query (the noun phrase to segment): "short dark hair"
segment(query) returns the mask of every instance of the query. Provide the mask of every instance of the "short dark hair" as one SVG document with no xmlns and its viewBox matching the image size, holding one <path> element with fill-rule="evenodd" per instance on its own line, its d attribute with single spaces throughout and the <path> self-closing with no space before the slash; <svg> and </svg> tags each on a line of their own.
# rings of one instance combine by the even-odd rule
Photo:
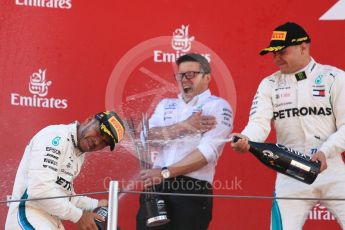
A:
<svg viewBox="0 0 345 230">
<path fill-rule="evenodd" d="M 179 66 L 181 63 L 190 61 L 199 63 L 201 67 L 201 70 L 206 74 L 212 73 L 211 72 L 211 68 L 209 63 L 205 57 L 199 54 L 194 53 L 190 53 L 179 57 L 176 61 L 176 64 Z"/>
</svg>

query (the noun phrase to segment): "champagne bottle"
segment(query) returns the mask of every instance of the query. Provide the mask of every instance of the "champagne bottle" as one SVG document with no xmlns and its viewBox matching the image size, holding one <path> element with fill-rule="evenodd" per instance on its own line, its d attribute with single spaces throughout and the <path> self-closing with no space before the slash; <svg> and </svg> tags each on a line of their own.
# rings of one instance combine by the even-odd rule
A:
<svg viewBox="0 0 345 230">
<path fill-rule="evenodd" d="M 249 150 L 257 159 L 270 168 L 281 173 L 303 182 L 308 184 L 312 184 L 314 182 L 320 171 L 320 163 L 316 162 L 310 161 L 311 158 L 303 153 L 292 149 L 280 144 L 266 143 L 261 143 L 249 141 L 248 142 L 250 146 Z M 232 142 L 236 143 L 240 138 L 236 136 L 232 136 Z"/>
<path fill-rule="evenodd" d="M 148 227 L 153 227 L 160 226 L 166 224 L 170 222 L 170 220 L 167 215 L 167 212 L 165 202 L 161 197 L 155 194 L 145 194 L 144 205 L 145 205 L 146 215 L 147 216 L 146 225 Z M 145 191 L 154 192 L 154 188 Z"/>
<path fill-rule="evenodd" d="M 100 230 L 105 230 L 107 229 L 108 217 L 108 207 L 104 207 L 106 206 L 102 207 L 97 207 L 93 212 L 103 217 L 104 219 L 104 221 L 100 220 L 95 218 L 95 222 L 97 226 L 97 229 Z"/>
</svg>

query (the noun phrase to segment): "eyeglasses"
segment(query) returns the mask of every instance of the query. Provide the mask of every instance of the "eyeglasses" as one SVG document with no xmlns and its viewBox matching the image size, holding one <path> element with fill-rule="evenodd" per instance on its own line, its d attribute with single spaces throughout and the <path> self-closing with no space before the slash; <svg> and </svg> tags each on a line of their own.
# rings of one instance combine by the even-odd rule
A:
<svg viewBox="0 0 345 230">
<path fill-rule="evenodd" d="M 184 77 L 188 80 L 190 80 L 194 78 L 199 74 L 204 74 L 204 72 L 196 71 L 187 71 L 189 72 L 177 73 L 175 75 L 175 79 L 179 81 L 181 81 L 183 78 Z"/>
</svg>

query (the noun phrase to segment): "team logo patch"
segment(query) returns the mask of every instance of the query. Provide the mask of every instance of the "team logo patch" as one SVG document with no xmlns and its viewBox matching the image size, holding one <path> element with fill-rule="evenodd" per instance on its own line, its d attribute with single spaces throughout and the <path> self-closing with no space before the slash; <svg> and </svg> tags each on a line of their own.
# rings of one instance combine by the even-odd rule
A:
<svg viewBox="0 0 345 230">
<path fill-rule="evenodd" d="M 124 129 L 120 122 L 114 117 L 110 117 L 112 118 L 108 119 L 109 124 L 111 124 L 114 128 L 117 134 L 118 140 L 119 141 L 123 139 L 124 131 Z"/>
<path fill-rule="evenodd" d="M 316 85 L 321 85 L 322 84 L 323 76 L 324 75 L 318 75 L 320 76 L 316 77 L 315 81 L 314 81 Z"/>
<path fill-rule="evenodd" d="M 305 72 L 303 71 L 301 72 L 300 72 L 296 74 L 295 75 L 297 81 L 303 80 L 307 78 L 307 76 Z"/>
<path fill-rule="evenodd" d="M 323 89 L 313 89 L 313 96 L 320 97 L 325 97 L 325 90 Z"/>
<path fill-rule="evenodd" d="M 52 140 L 52 145 L 57 146 L 58 146 L 60 141 L 61 137 L 57 136 Z"/>
<path fill-rule="evenodd" d="M 273 31 L 273 32 L 271 40 L 278 40 L 285 41 L 287 33 L 286 31 Z"/>
</svg>

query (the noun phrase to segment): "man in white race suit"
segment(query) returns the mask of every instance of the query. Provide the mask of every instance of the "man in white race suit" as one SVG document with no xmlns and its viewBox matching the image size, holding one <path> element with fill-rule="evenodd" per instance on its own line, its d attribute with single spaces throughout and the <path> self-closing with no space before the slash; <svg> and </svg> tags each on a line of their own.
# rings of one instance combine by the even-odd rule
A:
<svg viewBox="0 0 345 230">
<path fill-rule="evenodd" d="M 244 137 L 240 141 L 231 144 L 234 150 L 244 152 L 249 149 L 248 140 L 259 142 L 264 142 L 271 131 L 271 121 L 274 122 L 278 143 L 305 153 L 321 163 L 321 171 L 314 183 L 310 185 L 306 184 L 282 174 L 278 173 L 275 188 L 275 195 L 279 197 L 332 198 L 345 198 L 345 166 L 341 156 L 345 148 L 345 72 L 333 66 L 319 64 L 310 56 L 310 37 L 303 28 L 295 23 L 288 22 L 274 29 L 269 47 L 262 50 L 260 54 L 272 53 L 274 62 L 280 70 L 262 80 L 253 101 L 248 124 L 239 136 Z M 310 209 L 319 202 L 315 200 L 274 200 L 271 215 L 271 229 L 297 230 L 302 229 Z M 321 200 L 320 203 L 328 208 L 336 217 L 341 226 L 345 229 L 345 201 L 331 201 Z"/>
<path fill-rule="evenodd" d="M 73 186 L 73 181 L 79 173 L 84 160 L 85 152 L 90 152 L 100 150 L 109 145 L 112 151 L 115 145 L 123 138 L 124 132 L 124 127 L 122 121 L 115 112 L 102 112 L 90 117 L 83 123 L 76 122 L 66 125 L 51 125 L 39 131 L 31 140 L 27 146 L 17 172 L 12 195 L 12 199 L 29 199 L 71 195 L 75 194 Z M 49 230 L 64 229 L 61 220 L 67 220 L 77 223 L 79 229 L 97 229 L 94 219 L 95 217 L 100 218 L 97 214 L 90 212 L 97 207 L 107 205 L 107 200 L 98 200 L 83 196 L 76 197 L 15 202 L 11 203 L 7 217 L 5 229 L 10 230 L 24 229 L 28 230 L 35 229 Z"/>
</svg>

